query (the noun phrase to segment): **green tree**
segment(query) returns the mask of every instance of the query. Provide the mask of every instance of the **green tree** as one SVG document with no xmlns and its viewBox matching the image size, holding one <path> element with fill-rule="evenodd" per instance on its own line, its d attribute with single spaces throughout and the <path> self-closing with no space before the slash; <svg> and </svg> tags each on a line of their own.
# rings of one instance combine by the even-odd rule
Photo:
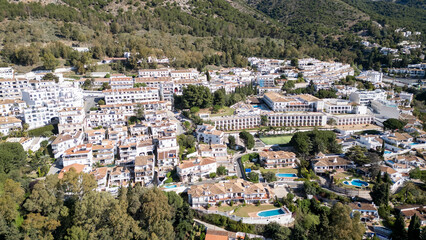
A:
<svg viewBox="0 0 426 240">
<path fill-rule="evenodd" d="M 45 52 L 42 57 L 43 65 L 44 69 L 48 70 L 52 70 L 52 71 L 56 69 L 56 68 L 59 64 L 59 62 L 52 53 L 48 52 Z"/>
<path fill-rule="evenodd" d="M 222 176 L 227 175 L 228 171 L 225 166 L 219 166 L 216 171 L 216 173 L 218 176 Z"/>
<path fill-rule="evenodd" d="M 266 172 L 262 173 L 263 178 L 268 182 L 273 182 L 277 180 L 276 175 L 272 172 Z"/>
<path fill-rule="evenodd" d="M 268 117 L 265 115 L 261 115 L 261 125 L 266 126 L 268 125 Z"/>
<path fill-rule="evenodd" d="M 360 146 L 356 145 L 356 146 L 351 147 L 347 153 L 345 154 L 348 159 L 348 160 L 352 161 L 358 165 L 362 165 L 365 164 L 370 163 L 370 159 L 365 155 L 366 149 Z"/>
<path fill-rule="evenodd" d="M 420 228 L 421 226 L 419 217 L 415 214 L 411 217 L 410 224 L 408 230 L 408 239 L 420 239 L 420 232 L 421 232 Z"/>
<path fill-rule="evenodd" d="M 251 149 L 253 148 L 255 144 L 253 135 L 252 135 L 249 133 L 245 131 L 243 131 L 239 133 L 239 136 L 243 141 L 247 149 Z"/>
<path fill-rule="evenodd" d="M 396 215 L 396 219 L 393 225 L 392 230 L 392 239 L 406 240 L 407 238 L 407 232 L 405 228 L 405 222 L 404 218 L 400 212 Z"/>
<path fill-rule="evenodd" d="M 137 118 L 140 119 L 144 118 L 145 112 L 144 113 L 144 108 L 142 104 L 136 104 L 134 107 L 134 113 Z"/>
<path fill-rule="evenodd" d="M 230 135 L 228 138 L 229 148 L 231 149 L 235 149 L 236 144 L 236 140 L 234 136 Z"/>
<path fill-rule="evenodd" d="M 224 89 L 220 89 L 214 92 L 214 97 L 213 104 L 216 105 L 220 106 L 221 107 L 225 106 L 226 102 L 226 94 Z"/>
<path fill-rule="evenodd" d="M 25 151 L 20 143 L 4 142 L 5 143 L 0 143 L 0 173 L 8 173 L 14 169 L 18 169 L 25 165 L 27 156 Z"/>
<path fill-rule="evenodd" d="M 375 206 L 379 206 L 383 205 L 386 206 L 388 205 L 390 193 L 389 184 L 384 182 L 380 182 L 382 183 L 376 183 L 373 187 L 372 191 L 370 193 L 370 197 L 371 195 L 373 202 L 377 205 Z"/>
<path fill-rule="evenodd" d="M 102 99 L 98 101 L 98 105 L 101 105 L 99 106 L 104 105 L 105 105 L 105 101 Z"/>
<path fill-rule="evenodd" d="M 255 172 L 251 172 L 247 174 L 247 176 L 248 180 L 254 183 L 258 183 L 259 181 L 259 174 Z"/>
<path fill-rule="evenodd" d="M 289 80 L 285 82 L 282 87 L 282 90 L 287 92 L 290 91 L 295 88 L 295 82 L 291 80 Z"/>
<path fill-rule="evenodd" d="M 183 108 L 187 109 L 191 107 L 207 108 L 212 106 L 213 102 L 213 97 L 208 87 L 202 86 L 189 85 L 189 86 L 183 88 L 182 99 Z"/>
<path fill-rule="evenodd" d="M 384 127 L 387 129 L 394 130 L 399 129 L 403 129 L 403 128 L 406 124 L 406 123 L 400 120 L 392 118 L 390 118 L 383 122 Z"/>
<path fill-rule="evenodd" d="M 277 240 L 288 239 L 291 233 L 290 229 L 286 227 L 284 227 L 275 222 L 270 222 L 272 223 L 269 223 L 265 226 L 263 234 L 264 237 L 269 238 L 273 240 Z"/>
</svg>

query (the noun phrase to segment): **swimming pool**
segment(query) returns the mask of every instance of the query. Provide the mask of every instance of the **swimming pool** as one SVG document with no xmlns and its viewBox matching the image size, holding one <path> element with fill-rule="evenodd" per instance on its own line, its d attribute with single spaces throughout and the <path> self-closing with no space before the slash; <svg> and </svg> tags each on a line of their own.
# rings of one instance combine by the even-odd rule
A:
<svg viewBox="0 0 426 240">
<path fill-rule="evenodd" d="M 268 217 L 280 215 L 285 214 L 285 211 L 283 209 L 279 208 L 280 209 L 275 209 L 264 211 L 259 212 L 256 214 L 260 217 Z"/>
<path fill-rule="evenodd" d="M 290 173 L 277 173 L 276 175 L 277 177 L 286 178 L 296 178 L 297 176 L 296 174 Z"/>
<path fill-rule="evenodd" d="M 420 143 L 414 142 L 412 143 L 408 144 L 410 145 L 418 145 Z"/>
<path fill-rule="evenodd" d="M 383 154 L 391 154 L 392 152 L 387 150 L 383 152 L 385 153 Z"/>
<path fill-rule="evenodd" d="M 254 108 L 257 108 L 263 110 L 270 110 L 264 105 L 253 105 Z"/>
<path fill-rule="evenodd" d="M 169 186 L 166 186 L 164 187 L 169 189 L 171 188 L 175 188 L 178 186 L 176 185 L 167 185 Z"/>
<path fill-rule="evenodd" d="M 345 183 L 343 184 L 350 185 L 360 187 L 364 187 L 370 185 L 366 182 L 358 179 L 354 179 L 349 182 L 347 181 L 342 182 Z"/>
<path fill-rule="evenodd" d="M 394 164 L 396 164 L 391 160 L 387 160 L 387 162 L 393 165 Z"/>
</svg>

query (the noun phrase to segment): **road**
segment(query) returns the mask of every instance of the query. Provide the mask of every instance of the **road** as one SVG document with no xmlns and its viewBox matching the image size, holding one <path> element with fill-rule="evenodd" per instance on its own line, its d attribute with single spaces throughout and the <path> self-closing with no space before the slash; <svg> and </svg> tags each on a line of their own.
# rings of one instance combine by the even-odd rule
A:
<svg viewBox="0 0 426 240">
<path fill-rule="evenodd" d="M 202 221 L 197 219 L 194 219 L 194 221 L 200 224 L 205 226 L 207 229 L 219 231 L 223 231 L 228 232 L 228 231 L 222 228 L 220 228 L 216 226 Z"/>
<path fill-rule="evenodd" d="M 167 114 L 169 118 L 170 119 L 175 120 L 179 122 L 179 124 L 177 124 L 177 135 L 180 135 L 185 133 L 185 131 L 183 127 L 181 122 L 177 119 L 175 114 L 173 112 L 169 111 L 168 110 Z"/>
</svg>

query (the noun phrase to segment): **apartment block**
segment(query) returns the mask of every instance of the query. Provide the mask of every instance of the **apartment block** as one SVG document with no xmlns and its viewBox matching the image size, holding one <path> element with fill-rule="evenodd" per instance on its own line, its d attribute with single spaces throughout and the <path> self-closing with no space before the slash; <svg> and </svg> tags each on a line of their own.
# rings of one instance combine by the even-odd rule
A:
<svg viewBox="0 0 426 240">
<path fill-rule="evenodd" d="M 260 126 L 261 118 L 259 114 L 247 114 L 243 115 L 236 115 L 217 117 L 212 117 L 208 119 L 213 122 L 215 127 L 219 130 L 223 130 L 227 131 L 232 130 L 238 130 L 255 128 L 259 126 Z"/>
<path fill-rule="evenodd" d="M 154 166 L 155 168 L 154 161 L 155 163 L 153 154 L 148 156 L 138 156 L 135 158 L 134 171 L 134 179 L 135 183 L 141 183 L 143 187 L 144 186 L 151 183 L 154 179 Z"/>
<path fill-rule="evenodd" d="M 59 120 L 58 129 L 60 133 L 64 132 L 65 131 L 83 131 L 85 126 L 85 115 L 84 108 L 82 107 L 69 107 L 63 109 L 59 111 Z"/>
<path fill-rule="evenodd" d="M 127 122 L 127 115 L 124 114 L 124 112 L 120 111 L 107 110 L 103 111 L 104 110 L 100 110 L 98 111 L 90 111 L 86 118 L 86 123 L 87 127 L 92 128 L 100 126 L 105 127 L 110 127 L 114 125 L 125 125 Z"/>
<path fill-rule="evenodd" d="M 9 67 L 0 67 L 0 78 L 5 79 L 12 79 L 14 76 L 14 72 L 13 68 Z"/>
<path fill-rule="evenodd" d="M 152 78 L 169 77 L 170 75 L 170 69 L 141 69 L 143 70 L 139 70 L 138 75 L 139 77 L 146 78 L 144 77 Z"/>
<path fill-rule="evenodd" d="M 208 124 L 204 124 L 202 125 L 198 125 L 196 131 L 196 133 L 197 141 L 202 142 L 204 142 L 210 144 L 223 144 L 224 142 L 224 132 L 216 130 L 216 127 L 212 125 Z"/>
<path fill-rule="evenodd" d="M 0 116 L 4 117 L 9 116 L 13 116 L 17 117 L 18 116 L 22 116 L 25 108 L 26 107 L 26 103 L 25 102 L 20 100 L 6 99 L 0 99 Z"/>
<path fill-rule="evenodd" d="M 374 122 L 374 116 L 370 115 L 354 114 L 346 114 L 344 115 L 335 115 L 329 116 L 330 118 L 335 120 L 335 125 L 354 125 L 369 124 L 373 124 Z"/>
<path fill-rule="evenodd" d="M 94 145 L 92 146 L 93 162 L 94 164 L 98 163 L 102 165 L 109 164 L 113 164 L 114 162 L 114 146 L 106 142 L 105 144 L 99 145 Z"/>
<path fill-rule="evenodd" d="M 206 158 L 198 157 L 197 159 L 184 161 L 179 165 L 176 167 L 177 173 L 180 178 L 182 182 L 193 182 L 198 181 L 199 178 L 207 177 L 211 173 L 215 173 L 217 168 L 217 164 L 215 159 L 211 157 Z"/>
<path fill-rule="evenodd" d="M 174 70 L 170 71 L 170 76 L 174 79 L 194 79 L 198 78 L 199 73 L 198 72 L 196 69 L 187 69 L 183 70 Z"/>
<path fill-rule="evenodd" d="M 102 141 L 106 139 L 106 133 L 105 129 L 101 128 L 100 129 L 86 130 L 84 132 L 88 143 L 97 144 L 102 144 Z"/>
<path fill-rule="evenodd" d="M 262 203 L 266 203 L 275 196 L 275 195 L 271 188 L 260 183 L 253 183 L 240 179 L 231 180 L 217 183 L 211 183 L 199 185 L 192 185 L 188 191 L 188 200 L 192 207 L 204 207 L 209 204 L 214 205 L 219 202 L 226 203 L 230 203 L 230 201 L 239 202 L 245 202 L 249 204 L 258 202 Z"/>
<path fill-rule="evenodd" d="M 310 113 L 280 113 L 269 113 L 266 115 L 268 119 L 268 126 L 285 126 L 289 127 L 308 126 L 325 126 L 327 122 L 327 116 L 323 113 L 312 112 Z"/>
<path fill-rule="evenodd" d="M 22 121 L 16 118 L 17 117 L 10 116 L 12 117 L 0 117 L 0 133 L 4 136 L 8 135 L 12 130 L 18 130 L 22 129 Z"/>
<path fill-rule="evenodd" d="M 359 104 L 342 99 L 323 99 L 324 101 L 324 111 L 328 113 L 335 114 L 366 114 L 367 112 L 367 107 L 364 105 L 359 105 Z"/>
<path fill-rule="evenodd" d="M 54 156 L 56 159 L 60 158 L 65 151 L 69 149 L 77 146 L 83 144 L 84 138 L 85 138 L 83 132 L 79 131 L 75 132 L 65 132 L 61 134 L 58 135 L 55 140 L 51 143 L 52 149 Z"/>
<path fill-rule="evenodd" d="M 387 97 L 387 95 L 385 91 L 381 89 L 377 89 L 373 91 L 357 91 L 350 94 L 349 99 L 349 100 L 358 104 L 366 105 L 370 104 L 371 101 L 376 100 L 380 100 L 385 101 Z"/>
<path fill-rule="evenodd" d="M 0 79 L 0 99 L 14 99 L 21 100 L 22 96 L 21 91 L 29 87 L 29 81 L 26 79 L 22 79 L 18 78 L 20 79 Z"/>
<path fill-rule="evenodd" d="M 62 162 L 64 167 L 71 165 L 76 163 L 86 165 L 91 167 L 93 164 L 93 158 L 92 149 L 93 145 L 91 144 L 83 144 L 71 148 L 65 151 L 62 156 Z"/>
<path fill-rule="evenodd" d="M 273 111 L 280 112 L 304 111 L 315 112 L 321 112 L 324 107 L 324 102 L 320 99 L 308 94 L 297 95 L 293 96 L 284 96 L 278 93 L 274 92 L 268 92 L 264 94 L 263 100 Z"/>
<path fill-rule="evenodd" d="M 199 155 L 202 157 L 212 157 L 218 161 L 226 161 L 227 159 L 227 146 L 223 144 L 200 144 L 198 147 Z"/>
<path fill-rule="evenodd" d="M 105 95 L 105 103 L 109 105 L 111 104 L 134 103 L 141 103 L 155 101 L 159 101 L 160 99 L 159 90 L 156 88 L 140 87 L 142 88 L 115 89 L 104 90 L 103 92 Z"/>
</svg>

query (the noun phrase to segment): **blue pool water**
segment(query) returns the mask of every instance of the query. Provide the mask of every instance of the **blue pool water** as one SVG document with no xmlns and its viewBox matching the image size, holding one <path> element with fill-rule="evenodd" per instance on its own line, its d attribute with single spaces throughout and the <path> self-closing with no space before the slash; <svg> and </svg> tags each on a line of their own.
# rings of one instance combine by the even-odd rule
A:
<svg viewBox="0 0 426 240">
<path fill-rule="evenodd" d="M 386 154 L 391 154 L 393 152 L 389 151 L 387 151 L 387 150 L 383 152 Z"/>
<path fill-rule="evenodd" d="M 295 177 L 294 178 L 298 176 L 296 174 L 288 173 L 277 173 L 276 176 L 279 177 L 284 177 L 291 178 Z"/>
<path fill-rule="evenodd" d="M 168 185 L 170 186 L 165 186 L 165 188 L 176 188 L 178 186 L 174 185 Z"/>
<path fill-rule="evenodd" d="M 347 181 L 342 182 L 347 185 L 351 185 L 359 187 L 367 186 L 370 185 L 366 182 L 358 179 L 353 179 L 353 180 L 349 182 Z"/>
<path fill-rule="evenodd" d="M 266 106 L 262 105 L 253 105 L 254 108 L 258 108 L 262 110 L 268 110 L 268 108 Z"/>
<path fill-rule="evenodd" d="M 285 212 L 280 208 L 281 209 L 276 209 L 264 211 L 258 212 L 258 214 L 257 215 L 261 217 L 268 217 L 280 215 L 285 214 Z"/>
<path fill-rule="evenodd" d="M 420 143 L 412 142 L 414 143 L 410 143 L 409 145 L 416 145 Z"/>
<path fill-rule="evenodd" d="M 393 165 L 394 164 L 396 164 L 391 160 L 386 161 Z"/>
</svg>

